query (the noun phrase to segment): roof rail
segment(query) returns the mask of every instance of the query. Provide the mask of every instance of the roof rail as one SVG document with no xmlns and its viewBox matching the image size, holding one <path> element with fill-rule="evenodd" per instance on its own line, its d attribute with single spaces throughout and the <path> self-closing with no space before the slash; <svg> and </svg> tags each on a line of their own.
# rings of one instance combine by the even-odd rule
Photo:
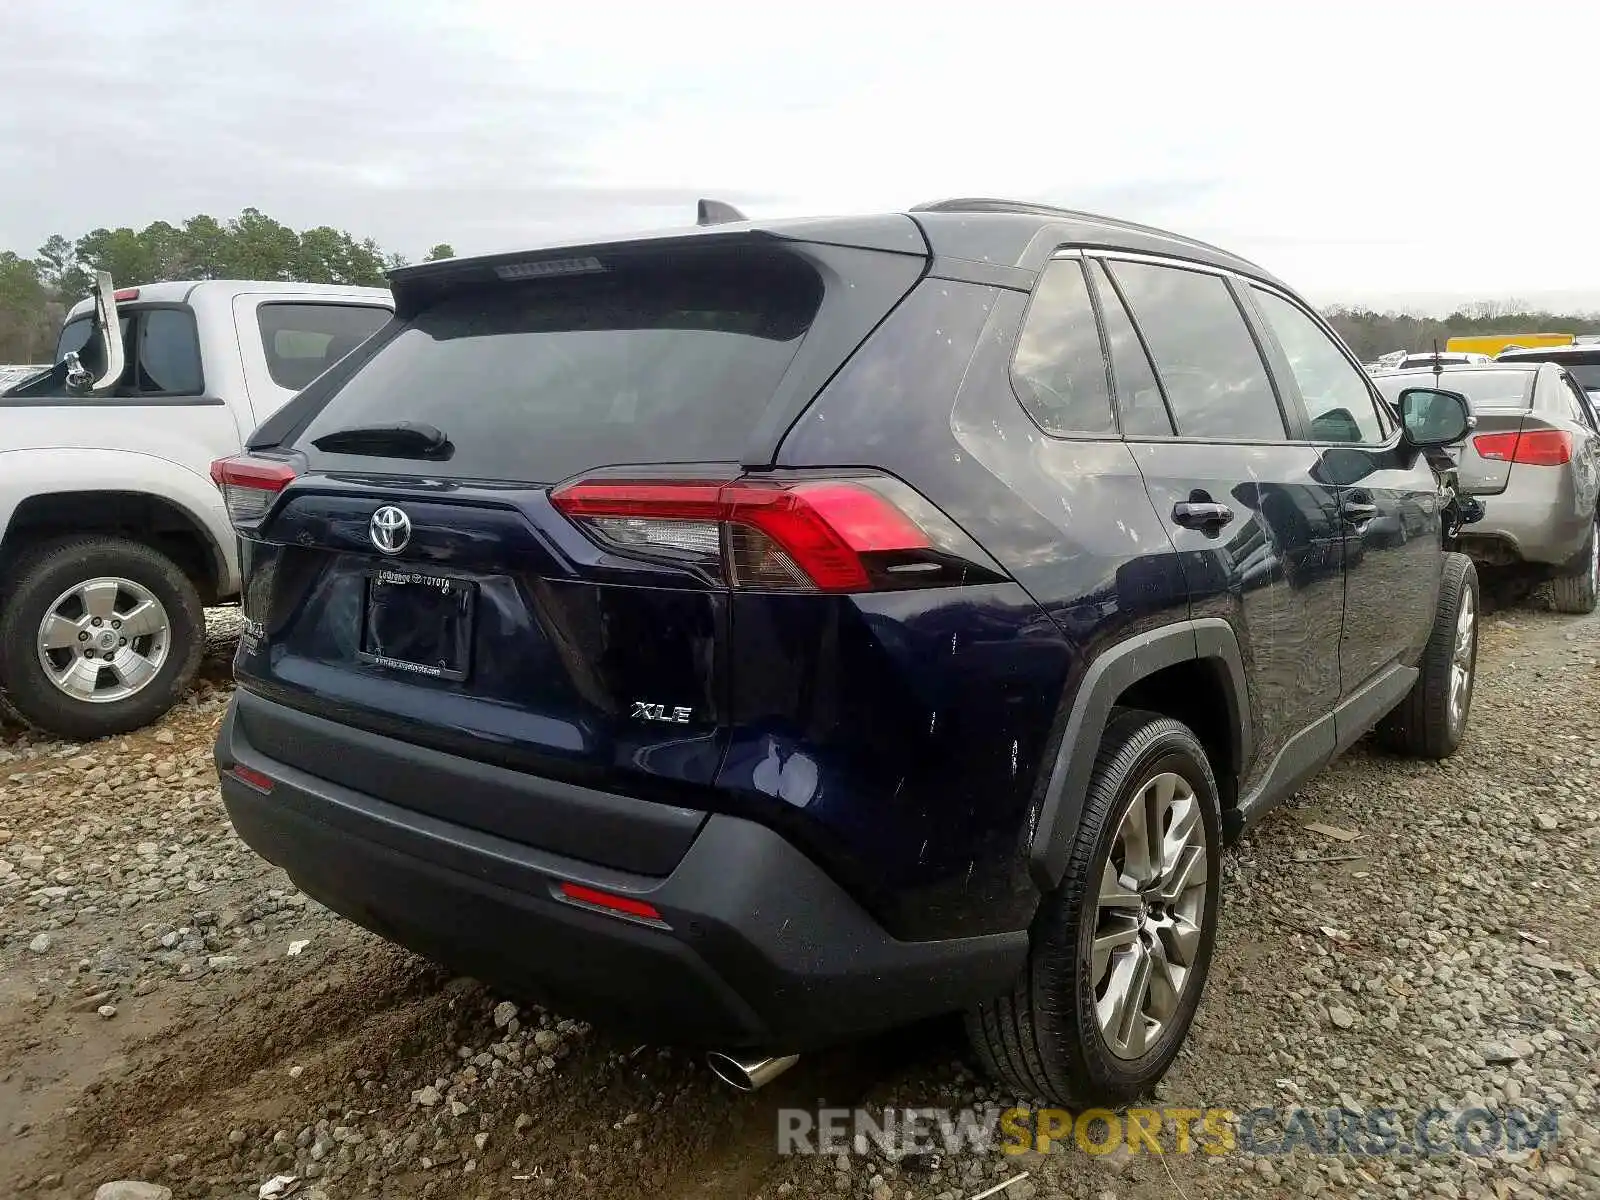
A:
<svg viewBox="0 0 1600 1200">
<path fill-rule="evenodd" d="M 712 199 L 701 198 L 698 202 L 697 225 L 702 226 L 745 221 L 748 219 L 743 213 L 730 204 Z"/>
<path fill-rule="evenodd" d="M 1002 199 L 974 197 L 948 199 L 918 204 L 911 207 L 911 212 L 970 212 L 1009 213 L 1048 216 L 1081 216 L 1085 214 L 1061 207 Z"/>
</svg>

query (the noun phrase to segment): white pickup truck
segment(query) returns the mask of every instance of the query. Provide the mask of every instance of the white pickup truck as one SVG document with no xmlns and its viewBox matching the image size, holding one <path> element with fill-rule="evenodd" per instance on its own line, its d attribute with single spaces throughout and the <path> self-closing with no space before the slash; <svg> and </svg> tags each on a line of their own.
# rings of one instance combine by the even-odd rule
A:
<svg viewBox="0 0 1600 1200">
<path fill-rule="evenodd" d="M 69 311 L 59 338 L 54 368 L 0 391 L 0 699 L 16 716 L 60 736 L 87 739 L 137 728 L 159 717 L 185 692 L 199 664 L 205 636 L 203 607 L 234 598 L 238 590 L 237 543 L 208 469 L 214 460 L 240 451 L 250 431 L 318 375 L 365 341 L 393 316 L 387 289 L 240 281 L 167 282 L 115 291 L 102 273 L 95 294 Z"/>
</svg>

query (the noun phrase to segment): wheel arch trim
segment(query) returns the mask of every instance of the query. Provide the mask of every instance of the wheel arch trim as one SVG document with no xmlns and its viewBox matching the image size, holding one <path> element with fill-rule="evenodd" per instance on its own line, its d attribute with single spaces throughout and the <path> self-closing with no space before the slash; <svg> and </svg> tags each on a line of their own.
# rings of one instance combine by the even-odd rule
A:
<svg viewBox="0 0 1600 1200">
<path fill-rule="evenodd" d="M 1136 634 L 1103 651 L 1088 666 L 1074 696 L 1045 785 L 1027 847 L 1028 870 L 1035 885 L 1045 892 L 1055 888 L 1064 873 L 1089 787 L 1101 739 L 1117 698 L 1133 685 L 1159 671 L 1184 662 L 1208 660 L 1216 662 L 1229 710 L 1228 727 L 1234 739 L 1235 760 L 1242 768 L 1251 760 L 1254 750 L 1246 676 L 1237 637 L 1227 620 L 1210 617 L 1181 621 Z"/>
</svg>

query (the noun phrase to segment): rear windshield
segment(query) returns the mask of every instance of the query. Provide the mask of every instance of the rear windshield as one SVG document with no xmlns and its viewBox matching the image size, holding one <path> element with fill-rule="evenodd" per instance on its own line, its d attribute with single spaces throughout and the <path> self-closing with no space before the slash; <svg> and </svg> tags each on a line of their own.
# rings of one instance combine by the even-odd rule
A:
<svg viewBox="0 0 1600 1200">
<path fill-rule="evenodd" d="M 1374 381 L 1385 396 L 1392 402 L 1397 403 L 1400 393 L 1407 388 L 1436 387 L 1463 393 L 1474 408 L 1528 408 L 1535 371 L 1496 369 L 1477 371 L 1448 369 L 1438 375 L 1437 384 L 1433 372 L 1417 372 L 1377 377 Z"/>
<path fill-rule="evenodd" d="M 1501 361 L 1529 362 L 1550 361 L 1559 363 L 1571 373 L 1581 386 L 1590 391 L 1600 390 L 1600 350 L 1541 355 L 1537 352 L 1523 353 L 1506 357 Z"/>
<path fill-rule="evenodd" d="M 427 475 L 549 483 L 603 465 L 737 461 L 818 309 L 822 284 L 814 271 L 792 258 L 747 253 L 738 259 L 660 261 L 595 275 L 486 288 L 450 295 L 409 322 L 333 396 L 294 441 L 315 465 L 411 470 L 400 462 L 320 453 L 310 443 L 336 430 L 409 421 L 437 426 L 456 448 L 447 462 L 427 462 Z"/>
</svg>

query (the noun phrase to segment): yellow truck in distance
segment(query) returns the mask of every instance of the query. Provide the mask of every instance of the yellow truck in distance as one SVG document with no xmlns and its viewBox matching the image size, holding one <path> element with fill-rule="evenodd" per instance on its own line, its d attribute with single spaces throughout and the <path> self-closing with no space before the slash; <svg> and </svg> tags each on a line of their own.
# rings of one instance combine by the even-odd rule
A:
<svg viewBox="0 0 1600 1200">
<path fill-rule="evenodd" d="M 1445 348 L 1447 352 L 1483 353 L 1493 357 L 1504 350 L 1513 347 L 1527 349 L 1569 345 L 1574 344 L 1575 336 L 1569 333 L 1526 333 L 1522 334 L 1490 334 L 1452 337 L 1448 339 Z"/>
</svg>

